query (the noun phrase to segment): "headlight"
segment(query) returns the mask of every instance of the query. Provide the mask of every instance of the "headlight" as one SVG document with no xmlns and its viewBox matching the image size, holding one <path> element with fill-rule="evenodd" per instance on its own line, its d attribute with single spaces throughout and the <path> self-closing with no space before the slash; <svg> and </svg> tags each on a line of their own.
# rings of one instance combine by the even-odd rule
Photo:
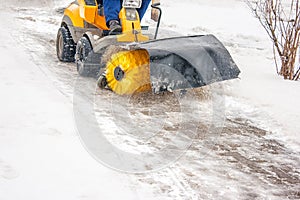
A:
<svg viewBox="0 0 300 200">
<path fill-rule="evenodd" d="M 136 11 L 137 13 L 136 9 L 132 9 L 128 8 L 127 10 L 126 8 L 126 19 L 132 21 L 138 20 L 137 19 Z"/>
<path fill-rule="evenodd" d="M 123 7 L 126 8 L 140 8 L 142 3 L 142 0 L 123 0 Z"/>
</svg>

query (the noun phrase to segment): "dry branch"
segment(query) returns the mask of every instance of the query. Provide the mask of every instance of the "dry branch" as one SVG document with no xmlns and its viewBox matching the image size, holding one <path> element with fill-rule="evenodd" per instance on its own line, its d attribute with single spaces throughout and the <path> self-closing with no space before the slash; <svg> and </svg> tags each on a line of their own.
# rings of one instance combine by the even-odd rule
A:
<svg viewBox="0 0 300 200">
<path fill-rule="evenodd" d="M 273 43 L 273 48 L 277 51 L 273 51 L 277 73 L 281 75 L 286 79 L 295 80 L 299 79 L 299 75 L 296 74 L 300 72 L 295 72 L 295 64 L 297 51 L 299 47 L 300 41 L 300 7 L 299 0 L 292 0 L 288 1 L 280 0 L 245 0 L 247 4 L 250 8 L 265 30 Z M 275 52 L 277 52 L 281 62 L 280 71 L 276 60 L 276 56 Z"/>
</svg>

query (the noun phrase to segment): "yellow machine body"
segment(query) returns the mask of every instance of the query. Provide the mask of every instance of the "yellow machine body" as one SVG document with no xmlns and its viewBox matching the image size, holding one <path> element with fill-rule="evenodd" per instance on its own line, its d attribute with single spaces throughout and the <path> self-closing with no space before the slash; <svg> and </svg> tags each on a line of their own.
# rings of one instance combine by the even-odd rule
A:
<svg viewBox="0 0 300 200">
<path fill-rule="evenodd" d="M 65 62 L 75 62 L 79 75 L 84 76 L 94 76 L 98 78 L 97 85 L 102 88 L 107 87 L 116 93 L 122 95 L 130 95 L 141 92 L 155 91 L 155 93 L 167 91 L 200 87 L 216 82 L 237 78 L 240 72 L 224 45 L 215 37 L 210 35 L 183 36 L 161 39 L 156 39 L 161 16 L 161 10 L 156 3 L 151 6 L 159 11 L 157 27 L 153 40 L 149 41 L 149 37 L 143 34 L 138 13 L 135 8 L 122 8 L 119 14 L 122 29 L 122 33 L 112 33 L 106 25 L 103 5 L 97 5 L 98 0 L 76 0 L 65 9 L 63 20 L 58 32 L 56 46 L 58 59 Z"/>
<path fill-rule="evenodd" d="M 117 40 L 120 42 L 137 42 L 148 41 L 149 39 L 149 37 L 142 34 L 141 30 L 140 19 L 137 11 L 135 10 L 136 19 L 132 20 L 128 20 L 128 18 L 126 15 L 126 9 L 124 8 L 122 8 L 119 14 L 119 16 L 122 26 L 122 34 L 120 35 L 118 35 Z"/>
<path fill-rule="evenodd" d="M 68 18 L 74 28 L 78 31 L 82 33 L 90 28 L 97 28 L 101 31 L 110 31 L 106 24 L 103 8 L 98 5 L 96 1 L 94 5 L 87 5 L 85 0 L 77 0 L 69 5 L 64 12 L 64 16 Z M 122 27 L 122 33 L 117 36 L 118 42 L 137 42 L 148 41 L 149 37 L 142 34 L 139 16 L 137 10 L 135 14 L 136 16 L 135 20 L 130 20 L 126 15 L 126 9 L 122 8 L 119 14 L 120 19 Z"/>
</svg>

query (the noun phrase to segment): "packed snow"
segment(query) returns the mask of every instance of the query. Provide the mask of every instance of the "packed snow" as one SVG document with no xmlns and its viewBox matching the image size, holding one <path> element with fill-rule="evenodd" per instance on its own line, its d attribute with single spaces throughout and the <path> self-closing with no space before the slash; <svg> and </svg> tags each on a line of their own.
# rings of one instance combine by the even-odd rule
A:
<svg viewBox="0 0 300 200">
<path fill-rule="evenodd" d="M 163 163 L 163 167 L 147 166 L 150 170 L 145 173 L 126 173 L 121 166 L 117 169 L 97 157 L 89 147 L 80 133 L 76 119 L 76 97 L 80 100 L 94 101 L 95 115 L 102 131 L 106 131 L 106 139 L 124 151 L 136 153 L 151 152 L 161 148 L 168 143 L 187 140 L 186 135 L 176 137 L 178 117 L 182 115 L 178 94 L 142 96 L 128 100 L 104 90 L 98 90 L 90 97 L 95 81 L 91 78 L 78 79 L 74 63 L 62 63 L 57 60 L 55 50 L 56 35 L 62 16 L 62 10 L 72 1 L 18 1 L 14 0 L 9 2 L 0 1 L 0 42 L 1 62 L 0 85 L 1 96 L 0 105 L 0 200 L 29 199 L 163 199 L 300 199 L 300 141 L 298 136 L 300 128 L 299 81 L 288 81 L 277 75 L 273 59 L 272 45 L 268 37 L 245 3 L 240 0 L 191 0 L 183 1 L 161 0 L 163 14 L 160 34 L 177 31 L 180 35 L 213 34 L 225 45 L 241 71 L 240 78 L 214 85 L 190 92 L 181 100 L 192 104 L 194 111 L 185 113 L 185 127 L 196 128 L 199 132 L 187 150 L 177 159 L 172 162 Z M 213 105 L 220 98 L 224 104 L 224 120 L 217 134 L 209 134 Z M 156 134 L 143 143 L 137 137 L 142 128 L 146 133 L 163 129 L 161 133 Z M 150 19 L 150 8 L 143 20 L 143 24 L 153 26 L 157 25 Z M 122 115 L 122 111 L 129 112 L 130 118 Z M 82 90 L 77 91 L 73 89 L 79 86 Z M 135 164 L 126 163 L 129 168 Z M 122 127 L 123 132 L 117 128 Z"/>
</svg>

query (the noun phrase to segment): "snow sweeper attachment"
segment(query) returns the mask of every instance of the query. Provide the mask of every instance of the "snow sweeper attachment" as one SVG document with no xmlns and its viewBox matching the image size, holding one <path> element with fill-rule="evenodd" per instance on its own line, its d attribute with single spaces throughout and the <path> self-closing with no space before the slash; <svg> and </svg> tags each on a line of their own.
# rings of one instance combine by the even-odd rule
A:
<svg viewBox="0 0 300 200">
<path fill-rule="evenodd" d="M 154 3 L 150 6 L 159 12 L 157 19 L 157 25 L 154 37 L 146 30 L 141 26 L 138 10 L 144 3 L 140 0 L 123 0 L 122 8 L 119 14 L 120 23 L 122 26 L 122 32 L 117 32 L 107 27 L 104 13 L 103 2 L 100 0 L 78 0 L 71 3 L 65 10 L 61 26 L 58 32 L 56 45 L 58 59 L 65 62 L 72 62 L 75 60 L 79 75 L 84 76 L 94 76 L 98 79 L 97 83 L 100 88 L 108 88 L 118 94 L 125 94 L 129 95 L 134 93 L 152 91 L 156 93 L 204 86 L 216 82 L 237 78 L 240 72 L 229 53 L 219 40 L 212 35 L 204 35 L 188 36 L 158 39 L 157 38 L 161 16 L 161 10 L 158 3 Z"/>
<path fill-rule="evenodd" d="M 154 40 L 147 42 L 128 44 L 124 46 L 117 46 L 98 51 L 98 55 L 102 57 L 105 66 L 103 72 L 98 81 L 98 85 L 102 87 L 106 86 L 118 94 L 132 94 L 138 92 L 153 91 L 154 93 L 200 87 L 216 82 L 237 78 L 240 72 L 229 53 L 219 40 L 212 35 L 200 35 L 198 36 L 188 36 L 162 39 Z"/>
</svg>

